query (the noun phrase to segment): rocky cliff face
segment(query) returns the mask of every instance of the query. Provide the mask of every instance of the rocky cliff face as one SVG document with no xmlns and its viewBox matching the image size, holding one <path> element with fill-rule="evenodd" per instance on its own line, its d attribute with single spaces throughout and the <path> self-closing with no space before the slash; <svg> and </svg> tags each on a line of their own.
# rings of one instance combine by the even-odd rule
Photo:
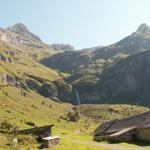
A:
<svg viewBox="0 0 150 150">
<path fill-rule="evenodd" d="M 4 53 L 0 53 L 0 61 L 12 63 L 15 62 L 13 60 L 16 55 L 16 53 L 12 50 L 5 50 L 5 52 Z"/>
<path fill-rule="evenodd" d="M 61 70 L 61 71 L 71 73 L 71 76 L 66 81 L 71 84 L 74 88 L 78 89 L 81 99 L 81 103 L 102 103 L 106 102 L 111 103 L 150 103 L 146 101 L 149 97 L 148 91 L 149 85 L 145 82 L 148 80 L 149 72 L 149 68 L 146 67 L 149 65 L 150 35 L 150 27 L 143 23 L 137 30 L 137 31 L 133 33 L 129 36 L 118 42 L 112 45 L 96 49 L 95 51 L 90 51 L 86 50 L 69 52 L 60 53 L 46 59 L 41 62 L 47 66 L 52 67 Z"/>
<path fill-rule="evenodd" d="M 146 104 L 146 103 L 150 104 L 150 100 L 149 102 L 150 96 L 149 90 L 150 88 L 150 61 L 150 51 L 148 51 L 132 56 L 131 56 L 124 60 L 122 60 L 117 63 L 113 66 L 104 70 L 101 76 L 101 79 L 98 84 L 98 91 L 100 98 L 99 97 L 99 102 L 119 103 L 133 103 Z"/>
<path fill-rule="evenodd" d="M 89 52 L 73 51 L 67 51 L 65 52 L 56 54 L 51 57 L 49 57 L 47 58 L 42 60 L 41 63 L 49 67 L 55 68 L 58 69 L 63 72 L 67 72 L 71 73 L 75 70 L 80 67 L 81 68 L 84 66 L 82 65 L 88 64 L 90 62 L 91 56 Z"/>
<path fill-rule="evenodd" d="M 114 60 L 116 61 L 113 61 L 104 66 L 106 62 L 104 61 L 101 65 L 99 72 L 95 73 L 90 77 L 91 73 L 90 73 L 76 77 L 79 73 L 77 75 L 73 75 L 69 78 L 72 85 L 79 91 L 81 103 L 116 103 L 120 104 L 123 103 L 127 104 L 131 104 L 150 105 L 150 91 L 149 93 L 150 85 L 150 51 L 146 51 L 138 54 L 126 57 L 122 59 L 119 58 L 117 62 L 115 58 Z"/>
</svg>

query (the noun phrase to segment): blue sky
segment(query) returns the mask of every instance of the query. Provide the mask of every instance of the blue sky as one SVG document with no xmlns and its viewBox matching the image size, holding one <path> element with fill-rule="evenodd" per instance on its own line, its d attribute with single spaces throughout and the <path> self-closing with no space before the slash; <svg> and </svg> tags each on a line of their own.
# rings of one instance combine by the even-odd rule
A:
<svg viewBox="0 0 150 150">
<path fill-rule="evenodd" d="M 75 48 L 79 49 L 83 48 L 96 46 L 101 45 L 107 45 L 117 41 L 135 31 L 140 24 L 144 22 L 150 25 L 150 0 L 0 0 L 1 9 L 0 18 L 0 26 L 4 28 L 10 25 L 12 25 L 18 22 L 22 22 L 23 24 L 27 25 L 30 30 L 34 33 L 40 36 L 42 40 L 48 43 L 68 43 L 72 44 Z"/>
</svg>

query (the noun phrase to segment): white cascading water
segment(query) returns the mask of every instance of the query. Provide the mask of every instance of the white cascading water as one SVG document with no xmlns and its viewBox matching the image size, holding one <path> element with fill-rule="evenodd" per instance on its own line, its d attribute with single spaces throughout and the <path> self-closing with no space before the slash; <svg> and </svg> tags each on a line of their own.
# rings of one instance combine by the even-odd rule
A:
<svg viewBox="0 0 150 150">
<path fill-rule="evenodd" d="M 76 93 L 77 105 L 80 105 L 80 98 L 78 90 L 76 88 L 75 93 Z"/>
</svg>

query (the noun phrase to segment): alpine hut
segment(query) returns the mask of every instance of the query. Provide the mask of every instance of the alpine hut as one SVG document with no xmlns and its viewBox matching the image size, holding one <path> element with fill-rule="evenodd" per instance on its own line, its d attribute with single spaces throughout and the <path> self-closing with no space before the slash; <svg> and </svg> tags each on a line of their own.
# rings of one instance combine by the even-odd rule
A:
<svg viewBox="0 0 150 150">
<path fill-rule="evenodd" d="M 97 128 L 94 132 L 94 140 L 97 141 L 104 141 L 102 140 L 110 141 L 121 142 L 123 141 L 128 142 L 132 142 L 136 140 L 142 140 L 140 141 L 150 142 L 150 111 L 147 112 L 129 117 L 128 117 L 124 119 L 117 120 L 113 120 L 108 122 L 106 122 L 97 127 Z"/>
</svg>

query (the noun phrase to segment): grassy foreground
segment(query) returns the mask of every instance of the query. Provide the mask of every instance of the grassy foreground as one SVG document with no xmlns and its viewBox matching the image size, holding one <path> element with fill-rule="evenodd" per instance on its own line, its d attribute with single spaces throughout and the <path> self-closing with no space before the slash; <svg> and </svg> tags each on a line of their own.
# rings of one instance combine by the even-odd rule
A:
<svg viewBox="0 0 150 150">
<path fill-rule="evenodd" d="M 66 116 L 66 114 L 72 107 L 72 105 L 68 104 L 61 104 L 54 102 L 51 100 L 47 98 L 45 98 L 36 93 L 32 91 L 27 92 L 27 91 L 21 91 L 17 88 L 9 86 L 7 87 L 3 87 L 0 91 L 0 119 L 1 121 L 6 120 L 10 122 L 14 125 L 19 127 L 20 129 L 31 128 L 31 126 L 27 125 L 26 122 L 31 122 L 35 123 L 36 126 L 44 125 L 55 124 L 54 128 L 53 129 L 54 135 L 59 135 L 61 139 L 60 145 L 57 146 L 52 149 L 59 150 L 65 150 L 70 149 L 75 150 L 79 149 L 84 150 L 97 150 L 101 147 L 89 146 L 76 143 L 75 143 L 68 138 L 68 136 L 71 136 L 71 139 L 75 138 L 80 140 L 81 138 L 85 140 L 87 140 L 87 135 L 85 134 L 80 135 L 80 134 L 81 130 L 83 133 L 85 130 L 83 125 L 84 121 L 84 120 L 77 123 L 72 123 L 62 119 L 61 121 L 60 116 Z M 13 135 L 6 134 L 0 133 L 0 149 L 25 149 L 25 150 L 29 148 L 32 149 L 38 149 L 38 148 L 41 144 L 36 141 L 34 137 L 26 135 L 17 135 L 18 141 L 17 147 L 12 143 Z M 79 131 L 78 135 L 74 132 Z M 101 148 L 102 150 L 106 150 L 107 149 Z M 25 92 L 25 94 L 20 94 L 23 92 Z M 95 127 L 94 125 L 93 130 Z"/>
<path fill-rule="evenodd" d="M 81 141 L 92 142 L 92 133 L 97 126 L 102 122 L 114 118 L 118 113 L 118 118 L 123 117 L 127 108 L 129 111 L 129 115 L 149 110 L 150 109 L 138 106 L 120 105 L 82 105 L 77 108 L 80 113 L 80 118 L 79 122 L 70 122 L 62 118 L 66 116 L 69 111 L 74 107 L 70 104 L 63 104 L 57 103 L 51 100 L 40 95 L 33 91 L 29 91 L 21 90 L 17 88 L 9 86 L 0 88 L 0 123 L 4 120 L 10 121 L 13 125 L 17 126 L 21 129 L 30 128 L 32 127 L 27 124 L 28 121 L 33 122 L 37 126 L 44 125 L 55 124 L 53 131 L 53 135 L 59 135 L 61 140 L 60 139 L 60 144 L 53 148 L 53 150 L 108 150 L 108 149 L 100 146 L 94 145 L 87 145 L 76 141 Z M 27 135 L 17 135 L 18 141 L 17 147 L 12 143 L 13 135 L 5 134 L 0 132 L 0 150 L 10 150 L 17 149 L 28 150 L 26 149 L 34 150 L 38 149 L 41 144 L 37 142 L 33 136 Z"/>
</svg>

